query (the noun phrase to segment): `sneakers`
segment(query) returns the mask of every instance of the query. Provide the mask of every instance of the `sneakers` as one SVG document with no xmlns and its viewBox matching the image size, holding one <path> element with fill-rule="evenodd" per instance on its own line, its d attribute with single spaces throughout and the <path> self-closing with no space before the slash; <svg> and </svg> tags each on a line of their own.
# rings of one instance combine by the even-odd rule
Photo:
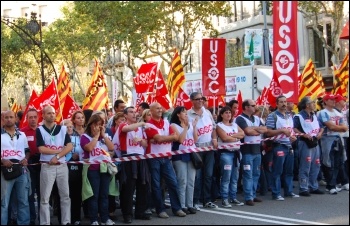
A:
<svg viewBox="0 0 350 226">
<path fill-rule="evenodd" d="M 196 214 L 196 208 L 192 207 L 189 207 L 188 210 L 190 214 Z"/>
<path fill-rule="evenodd" d="M 164 212 L 159 213 L 158 216 L 160 218 L 169 218 L 168 214 L 167 213 L 163 211 Z"/>
<path fill-rule="evenodd" d="M 310 196 L 310 193 L 307 191 L 303 191 L 298 193 L 300 194 L 298 195 L 308 197 Z"/>
<path fill-rule="evenodd" d="M 196 210 L 196 211 L 200 211 L 200 208 L 198 204 L 195 204 L 194 207 Z"/>
<path fill-rule="evenodd" d="M 219 207 L 215 204 L 211 202 L 209 202 L 205 204 L 204 207 L 207 208 L 217 208 Z"/>
<path fill-rule="evenodd" d="M 330 194 L 334 194 L 335 191 L 336 193 L 341 191 L 342 189 L 343 188 L 336 187 L 329 190 L 328 188 L 326 188 L 326 192 L 332 192 L 330 191 L 334 192 Z"/>
<path fill-rule="evenodd" d="M 108 219 L 105 223 L 101 223 L 101 225 L 115 225 L 115 221 L 114 223 L 111 219 Z"/>
<path fill-rule="evenodd" d="M 81 225 L 81 222 L 80 221 L 76 221 L 75 220 L 74 225 Z"/>
<path fill-rule="evenodd" d="M 186 208 L 182 208 L 182 211 L 187 214 L 190 214 L 189 210 Z"/>
<path fill-rule="evenodd" d="M 349 183 L 348 183 L 344 185 L 342 185 L 341 189 L 343 189 L 347 191 L 349 191 Z"/>
<path fill-rule="evenodd" d="M 98 225 L 100 224 L 96 221 L 95 221 L 90 225 Z"/>
<path fill-rule="evenodd" d="M 245 203 L 238 201 L 240 200 L 235 199 L 231 199 L 230 202 L 231 203 L 237 206 L 243 206 L 244 204 Z"/>
<path fill-rule="evenodd" d="M 314 194 L 326 194 L 324 192 L 318 189 L 312 191 L 309 193 Z"/>
<path fill-rule="evenodd" d="M 336 188 L 331 188 L 333 189 L 329 190 L 329 193 L 332 194 L 337 194 L 338 192 Z"/>
<path fill-rule="evenodd" d="M 229 200 L 225 199 L 222 201 L 222 207 L 226 208 L 230 208 L 233 206 L 227 201 Z"/>
<path fill-rule="evenodd" d="M 186 213 L 180 209 L 181 210 L 178 210 L 175 214 L 176 216 L 181 217 L 185 217 L 186 215 Z"/>
<path fill-rule="evenodd" d="M 284 198 L 282 196 L 278 196 L 274 198 L 276 201 L 284 201 Z"/>
<path fill-rule="evenodd" d="M 299 198 L 300 196 L 293 193 L 291 193 L 286 196 L 288 197 L 295 198 Z"/>
</svg>

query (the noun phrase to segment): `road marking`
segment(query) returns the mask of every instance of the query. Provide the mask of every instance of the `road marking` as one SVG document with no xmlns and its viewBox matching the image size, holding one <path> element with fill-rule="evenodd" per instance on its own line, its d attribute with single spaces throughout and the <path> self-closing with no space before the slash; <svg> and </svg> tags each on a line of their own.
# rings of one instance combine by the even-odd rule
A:
<svg viewBox="0 0 350 226">
<path fill-rule="evenodd" d="M 276 216 L 272 215 L 262 214 L 250 212 L 235 210 L 228 209 L 224 208 L 217 208 L 217 210 L 228 212 L 234 212 L 232 213 L 224 213 L 212 210 L 201 208 L 200 212 L 205 212 L 230 216 L 234 216 L 236 217 L 254 220 L 279 224 L 282 224 L 291 225 L 303 223 L 303 224 L 320 225 L 328 225 L 330 224 L 310 221 L 301 220 L 290 218 Z M 296 223 L 291 223 L 279 221 L 275 221 L 275 220 L 291 221 Z M 241 214 L 256 216 L 257 217 L 254 217 L 238 215 L 237 214 Z M 274 220 L 267 219 L 263 219 L 260 217 L 276 219 Z M 232 214 L 234 213 L 238 213 L 236 214 Z M 260 218 L 255 218 L 258 217 Z"/>
</svg>

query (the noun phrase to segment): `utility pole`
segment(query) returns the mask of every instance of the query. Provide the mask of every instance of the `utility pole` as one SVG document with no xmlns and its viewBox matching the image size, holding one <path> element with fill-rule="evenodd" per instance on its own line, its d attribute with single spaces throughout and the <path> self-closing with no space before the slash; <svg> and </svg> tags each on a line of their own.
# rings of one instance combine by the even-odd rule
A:
<svg viewBox="0 0 350 226">
<path fill-rule="evenodd" d="M 269 35 L 267 27 L 266 14 L 267 14 L 266 9 L 267 2 L 266 1 L 262 1 L 263 7 L 264 25 L 263 33 L 263 37 L 264 41 L 263 40 L 264 48 L 264 59 L 265 65 L 270 65 L 269 58 L 269 49 L 268 45 L 269 39 L 268 35 Z"/>
</svg>

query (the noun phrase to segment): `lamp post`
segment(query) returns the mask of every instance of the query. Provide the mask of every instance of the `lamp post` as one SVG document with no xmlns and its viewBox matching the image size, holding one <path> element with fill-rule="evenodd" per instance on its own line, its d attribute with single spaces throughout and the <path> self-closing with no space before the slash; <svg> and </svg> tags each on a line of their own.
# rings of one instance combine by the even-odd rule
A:
<svg viewBox="0 0 350 226">
<path fill-rule="evenodd" d="M 45 82 L 44 63 L 44 59 L 47 58 L 52 68 L 55 75 L 56 81 L 57 79 L 57 73 L 53 64 L 50 58 L 43 48 L 42 45 L 43 41 L 42 40 L 42 27 L 41 20 L 37 20 L 37 13 L 35 12 L 31 12 L 31 17 L 29 20 L 25 19 L 27 22 L 24 27 L 19 24 L 16 24 L 15 21 L 17 19 L 24 19 L 22 18 L 3 18 L 2 17 L 1 22 L 6 25 L 10 28 L 23 40 L 26 45 L 30 47 L 31 43 L 32 44 L 38 47 L 40 51 L 40 66 L 42 85 L 42 91 L 44 91 L 45 87 Z M 39 33 L 39 40 L 36 39 L 36 37 Z M 29 41 L 28 43 L 28 38 L 30 39 Z M 36 56 L 33 53 L 34 57 Z M 13 19 L 13 21 L 9 20 Z"/>
</svg>

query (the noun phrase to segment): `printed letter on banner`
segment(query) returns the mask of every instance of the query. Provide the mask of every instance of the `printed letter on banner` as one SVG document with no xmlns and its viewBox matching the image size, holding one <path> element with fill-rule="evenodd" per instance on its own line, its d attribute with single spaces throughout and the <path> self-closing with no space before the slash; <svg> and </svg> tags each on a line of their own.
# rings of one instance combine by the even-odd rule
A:
<svg viewBox="0 0 350 226">
<path fill-rule="evenodd" d="M 138 71 L 137 75 L 134 79 L 134 85 L 137 93 L 142 93 L 149 92 L 149 88 L 154 86 L 156 76 L 157 68 L 158 63 L 148 63 L 146 64 L 142 64 L 139 70 Z M 153 90 L 152 88 L 151 93 Z"/>
<path fill-rule="evenodd" d="M 298 75 L 297 52 L 297 1 L 273 1 L 273 30 L 274 28 L 273 37 L 273 70 L 276 74 L 284 95 L 287 97 L 288 101 L 296 103 L 298 102 Z"/>
<path fill-rule="evenodd" d="M 226 39 L 203 39 L 202 42 L 202 90 L 204 96 L 213 96 L 226 95 L 225 86 L 225 57 Z"/>
</svg>

